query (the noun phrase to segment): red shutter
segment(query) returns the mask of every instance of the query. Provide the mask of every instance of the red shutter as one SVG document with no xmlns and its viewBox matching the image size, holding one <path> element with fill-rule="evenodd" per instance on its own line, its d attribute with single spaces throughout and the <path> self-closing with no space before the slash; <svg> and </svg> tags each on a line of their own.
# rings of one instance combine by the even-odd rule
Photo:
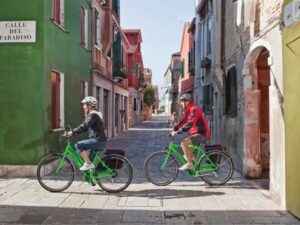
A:
<svg viewBox="0 0 300 225">
<path fill-rule="evenodd" d="M 52 127 L 53 129 L 61 127 L 60 126 L 60 77 L 59 73 L 53 72 L 51 73 L 52 91 L 52 102 L 51 100 L 52 108 Z"/>
<path fill-rule="evenodd" d="M 83 7 L 81 7 L 81 44 L 84 45 L 85 45 L 85 8 Z"/>
<path fill-rule="evenodd" d="M 53 0 L 54 2 L 54 21 L 58 24 L 60 25 L 61 24 L 60 17 L 60 10 L 61 12 L 60 8 L 61 8 L 60 4 L 60 0 Z"/>
<path fill-rule="evenodd" d="M 85 98 L 86 96 L 85 97 L 86 88 L 85 81 L 81 81 L 81 100 Z M 82 109 L 82 104 L 81 106 L 81 121 L 84 121 L 85 117 L 85 112 L 83 108 Z"/>
</svg>

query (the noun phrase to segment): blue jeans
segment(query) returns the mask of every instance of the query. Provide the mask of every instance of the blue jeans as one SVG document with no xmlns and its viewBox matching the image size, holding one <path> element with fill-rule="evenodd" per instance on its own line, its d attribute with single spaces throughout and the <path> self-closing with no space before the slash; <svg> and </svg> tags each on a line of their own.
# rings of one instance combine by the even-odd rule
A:
<svg viewBox="0 0 300 225">
<path fill-rule="evenodd" d="M 92 139 L 83 140 L 76 143 L 75 146 L 76 149 L 80 154 L 82 151 L 89 150 L 104 149 L 106 146 L 106 141 L 100 141 L 96 139 L 92 138 Z"/>
</svg>

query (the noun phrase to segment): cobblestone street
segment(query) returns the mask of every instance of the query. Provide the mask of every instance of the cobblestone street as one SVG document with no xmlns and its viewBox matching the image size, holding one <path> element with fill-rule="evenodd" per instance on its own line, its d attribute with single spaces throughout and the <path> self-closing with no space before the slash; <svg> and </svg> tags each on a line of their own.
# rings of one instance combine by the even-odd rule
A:
<svg viewBox="0 0 300 225">
<path fill-rule="evenodd" d="M 0 224 L 99 224 L 103 225 L 176 224 L 284 224 L 300 224 L 298 220 L 267 197 L 266 192 L 262 190 L 254 183 L 241 177 L 239 173 L 235 172 L 233 177 L 225 186 L 210 187 L 199 178 L 195 179 L 187 177 L 185 173 L 181 173 L 174 183 L 164 187 L 154 186 L 146 180 L 143 171 L 143 164 L 146 157 L 151 153 L 162 149 L 163 139 L 169 129 L 166 122 L 167 117 L 157 117 L 152 121 L 146 122 L 109 141 L 109 146 L 125 149 L 134 169 L 134 177 L 130 186 L 123 193 L 109 194 L 103 191 L 97 186 L 89 186 L 78 179 L 65 191 L 61 193 L 51 193 L 45 190 L 40 186 L 35 178 L 28 178 L 0 179 Z"/>
</svg>

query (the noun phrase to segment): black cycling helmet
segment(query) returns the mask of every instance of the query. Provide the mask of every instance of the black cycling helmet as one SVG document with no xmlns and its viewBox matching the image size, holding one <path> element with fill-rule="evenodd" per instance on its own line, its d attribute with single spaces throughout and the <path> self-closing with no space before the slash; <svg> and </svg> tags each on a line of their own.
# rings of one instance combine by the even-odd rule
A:
<svg viewBox="0 0 300 225">
<path fill-rule="evenodd" d="M 187 93 L 185 93 L 181 95 L 179 99 L 181 100 L 179 101 L 188 100 L 186 101 L 191 101 L 191 95 Z"/>
</svg>

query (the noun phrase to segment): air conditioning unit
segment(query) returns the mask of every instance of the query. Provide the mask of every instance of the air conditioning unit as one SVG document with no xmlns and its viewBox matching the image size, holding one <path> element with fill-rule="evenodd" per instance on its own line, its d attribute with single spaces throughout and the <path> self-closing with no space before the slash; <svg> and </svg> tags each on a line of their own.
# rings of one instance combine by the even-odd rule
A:
<svg viewBox="0 0 300 225">
<path fill-rule="evenodd" d="M 285 8 L 284 19 L 284 23 L 286 27 L 293 25 L 296 22 L 300 22 L 300 0 L 292 0 Z"/>
<path fill-rule="evenodd" d="M 300 0 L 293 0 L 293 11 L 294 9 L 293 13 L 294 21 L 300 21 Z"/>
</svg>

